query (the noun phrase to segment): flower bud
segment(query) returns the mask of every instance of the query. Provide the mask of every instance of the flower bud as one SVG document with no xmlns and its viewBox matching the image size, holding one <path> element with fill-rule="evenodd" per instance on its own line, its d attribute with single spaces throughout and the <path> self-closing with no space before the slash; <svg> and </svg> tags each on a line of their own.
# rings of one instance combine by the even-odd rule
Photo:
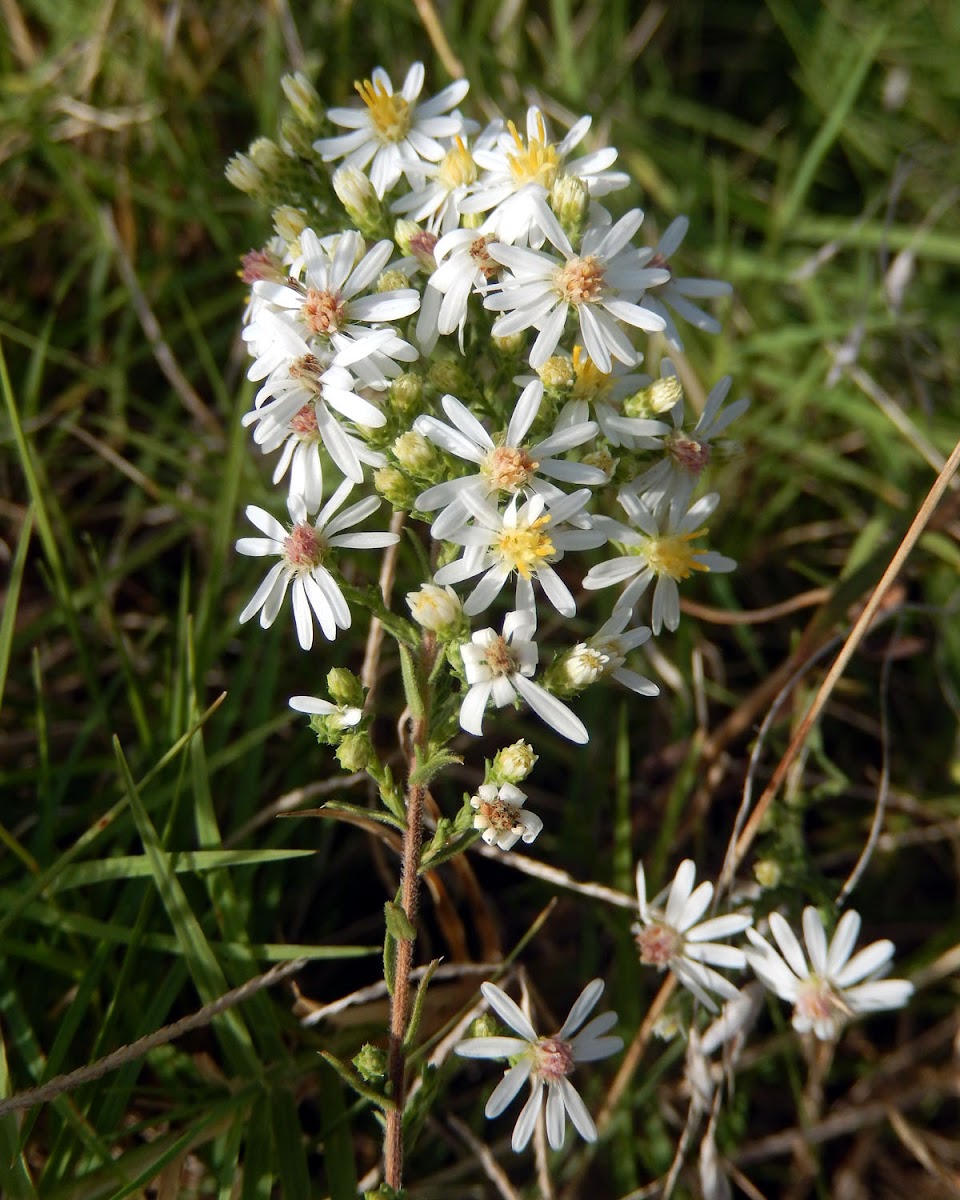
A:
<svg viewBox="0 0 960 1200">
<path fill-rule="evenodd" d="M 538 759 L 531 746 L 522 739 L 500 750 L 495 757 L 492 765 L 491 778 L 503 782 L 518 784 L 528 777 Z"/>
<path fill-rule="evenodd" d="M 428 470 L 435 462 L 435 451 L 430 442 L 421 434 L 412 430 L 399 436 L 393 444 L 393 452 L 402 467 L 412 472 L 421 474 Z"/>
<path fill-rule="evenodd" d="M 364 1080 L 369 1083 L 374 1083 L 385 1076 L 387 1071 L 387 1057 L 385 1051 L 366 1043 L 352 1061 L 353 1065 Z"/>
<path fill-rule="evenodd" d="M 556 355 L 551 357 L 539 368 L 537 372 L 545 388 L 564 389 L 572 388 L 576 380 L 576 374 L 573 362 L 568 358 L 562 355 Z"/>
<path fill-rule="evenodd" d="M 782 872 L 779 864 L 770 859 L 757 862 L 754 867 L 754 876 L 763 889 L 772 889 L 780 884 L 782 876 Z"/>
<path fill-rule="evenodd" d="M 349 772 L 363 771 L 371 760 L 371 748 L 368 734 L 363 731 L 346 735 L 336 750 L 336 756 L 342 767 Z"/>
<path fill-rule="evenodd" d="M 360 681 L 354 673 L 345 668 L 335 667 L 328 672 L 326 680 L 327 688 L 332 700 L 339 705 L 348 705 L 362 708 L 364 701 L 364 691 Z"/>
<path fill-rule="evenodd" d="M 647 418 L 669 412 L 682 397 L 682 386 L 678 377 L 672 375 L 668 375 L 652 383 L 624 401 L 623 410 L 625 416 L 633 418 Z"/>
<path fill-rule="evenodd" d="M 399 270 L 389 270 L 382 273 L 377 280 L 375 290 L 380 293 L 402 289 L 409 287 L 409 280 L 406 274 Z"/>
<path fill-rule="evenodd" d="M 374 486 L 378 492 L 396 508 L 407 509 L 412 507 L 419 491 L 404 474 L 396 468 L 388 466 L 377 470 L 373 475 Z"/>
<path fill-rule="evenodd" d="M 395 223 L 393 233 L 393 239 L 404 256 L 413 254 L 411 243 L 415 237 L 423 232 L 420 225 L 410 219 L 400 218 Z"/>
<path fill-rule="evenodd" d="M 275 232 L 289 245 L 296 242 L 300 235 L 309 223 L 306 214 L 301 210 L 291 205 L 281 205 L 273 211 L 272 216 Z"/>
<path fill-rule="evenodd" d="M 604 674 L 609 657 L 598 650 L 583 643 L 579 643 L 564 657 L 562 669 L 564 683 L 569 687 L 578 691 L 599 680 Z"/>
<path fill-rule="evenodd" d="M 319 96 L 311 83 L 303 73 L 299 72 L 293 74 L 285 74 L 280 81 L 285 96 L 296 118 L 305 126 L 318 132 L 323 116 L 323 110 Z"/>
<path fill-rule="evenodd" d="M 463 367 L 453 359 L 442 359 L 431 364 L 428 373 L 428 381 L 439 391 L 461 397 L 466 393 L 474 390 L 471 379 Z"/>
<path fill-rule="evenodd" d="M 609 481 L 616 470 L 620 460 L 612 456 L 608 448 L 602 448 L 587 454 L 583 455 L 581 460 L 584 465 L 591 466 L 603 471 Z"/>
<path fill-rule="evenodd" d="M 501 356 L 508 358 L 516 357 L 524 350 L 526 343 L 526 331 L 520 331 L 516 333 L 500 337 L 493 337 L 491 341 Z"/>
<path fill-rule="evenodd" d="M 419 413 L 422 409 L 423 391 L 423 380 L 418 374 L 411 372 L 405 372 L 392 380 L 388 394 L 390 406 L 401 415 L 413 412 Z"/>
<path fill-rule="evenodd" d="M 265 177 L 270 178 L 282 173 L 286 167 L 285 157 L 280 147 L 270 138 L 262 137 L 255 140 L 249 147 L 249 154 L 252 161 Z"/>
<path fill-rule="evenodd" d="M 579 177 L 572 175 L 558 176 L 554 183 L 549 194 L 549 202 L 561 226 L 572 243 L 576 244 L 579 240 L 585 224 L 590 202 L 587 188 Z"/>
<path fill-rule="evenodd" d="M 458 624 L 462 614 L 462 606 L 458 596 L 450 586 L 443 587 L 433 584 L 425 584 L 417 591 L 406 594 L 406 600 L 414 620 L 424 629 L 439 633 Z"/>
</svg>

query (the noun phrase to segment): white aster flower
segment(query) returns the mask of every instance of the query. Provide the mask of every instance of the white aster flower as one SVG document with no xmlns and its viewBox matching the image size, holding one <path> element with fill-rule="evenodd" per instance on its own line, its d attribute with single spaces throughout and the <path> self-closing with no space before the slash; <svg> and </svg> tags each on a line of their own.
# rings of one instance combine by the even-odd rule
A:
<svg viewBox="0 0 960 1200">
<path fill-rule="evenodd" d="M 625 666 L 626 657 L 630 652 L 650 639 L 652 631 L 645 625 L 625 631 L 632 613 L 625 608 L 615 611 L 594 635 L 573 648 L 565 664 L 565 672 L 572 686 L 580 688 L 608 675 L 639 695 L 652 697 L 659 694 L 660 688 L 650 680 Z"/>
<path fill-rule="evenodd" d="M 587 744 L 589 737 L 586 728 L 567 706 L 531 679 L 539 662 L 539 650 L 535 641 L 536 617 L 533 611 L 525 609 L 506 613 L 501 634 L 490 628 L 474 632 L 471 641 L 460 646 L 468 687 L 461 704 L 459 719 L 463 730 L 481 737 L 483 716 L 491 698 L 496 707 L 503 707 L 519 698 L 525 700 L 536 714 L 562 736 L 579 744 Z"/>
<path fill-rule="evenodd" d="M 432 350 L 439 336 L 458 331 L 461 353 L 464 347 L 464 335 L 470 294 L 482 291 L 487 283 L 500 273 L 501 267 L 489 254 L 489 247 L 496 239 L 494 234 L 482 229 L 457 229 L 445 234 L 437 240 L 433 252 L 437 267 L 428 279 L 424 290 L 416 328 L 417 339 L 425 354 Z"/>
<path fill-rule="evenodd" d="M 664 328 L 664 319 L 635 303 L 648 287 L 669 277 L 661 268 L 644 268 L 645 253 L 628 245 L 643 220 L 642 210 L 633 209 L 612 226 L 591 226 L 584 234 L 577 254 L 551 212 L 544 206 L 538 220 L 560 255 L 495 242 L 489 248 L 490 256 L 508 268 L 509 272 L 483 301 L 486 307 L 502 313 L 492 327 L 493 336 L 507 336 L 534 326 L 540 331 L 528 359 L 535 370 L 555 352 L 571 308 L 579 321 L 580 338 L 589 356 L 601 370 L 610 371 L 613 357 L 628 365 L 635 365 L 639 357 L 623 325 L 654 333 Z"/>
<path fill-rule="evenodd" d="M 643 866 L 639 863 L 635 872 L 640 920 L 633 928 L 642 963 L 656 966 L 660 970 L 668 969 L 711 1011 L 718 1011 L 711 992 L 729 1001 L 739 994 L 733 984 L 712 967 L 742 970 L 748 962 L 744 951 L 712 940 L 743 932 L 752 924 L 752 918 L 745 914 L 730 914 L 700 921 L 712 901 L 713 883 L 703 882 L 694 890 L 696 871 L 694 863 L 688 859 L 681 863 L 671 884 L 648 904 Z"/>
<path fill-rule="evenodd" d="M 527 111 L 525 140 L 511 121 L 494 146 L 478 148 L 474 159 L 485 171 L 468 197 L 461 202 L 461 211 L 465 213 L 490 212 L 487 225 L 495 230 L 500 240 L 510 243 L 542 244 L 544 236 L 541 218 L 547 197 L 556 183 L 565 176 L 580 179 L 590 197 L 601 196 L 630 182 L 626 174 L 609 170 L 617 157 L 617 150 L 608 147 L 567 162 L 568 155 L 585 137 L 591 125 L 591 117 L 581 117 L 557 144 L 550 140 L 544 114 L 533 105 Z"/>
<path fill-rule="evenodd" d="M 511 575 L 516 574 L 516 608 L 534 608 L 533 580 L 537 581 L 550 601 L 561 615 L 572 616 L 577 611 L 574 597 L 551 564 L 560 560 L 566 550 L 592 548 L 602 545 L 607 535 L 594 528 L 564 528 L 564 523 L 579 517 L 590 496 L 588 489 L 562 496 L 547 507 L 542 495 L 536 493 L 521 505 L 518 494 L 514 494 L 502 513 L 474 490 L 465 489 L 459 497 L 478 524 L 464 524 L 445 530 L 443 540 L 466 546 L 463 556 L 438 570 L 434 578 L 441 584 L 458 583 L 481 573 L 481 578 L 463 605 L 466 615 L 476 615 L 489 607 Z"/>
<path fill-rule="evenodd" d="M 541 494 L 548 503 L 564 495 L 556 486 L 545 482 L 539 474 L 573 484 L 597 485 L 606 482 L 604 473 L 597 468 L 555 457 L 590 440 L 596 434 L 597 424 L 588 421 L 569 425 L 530 445 L 523 443 L 539 412 L 543 395 L 543 384 L 534 379 L 521 393 L 502 440 L 494 441 L 477 419 L 461 402 L 451 395 L 444 396 L 441 402 L 451 426 L 429 415 L 419 416 L 414 425 L 415 430 L 448 452 L 480 467 L 477 474 L 445 481 L 428 489 L 417 498 L 417 507 L 425 511 L 444 510 L 434 523 L 432 533 L 435 538 L 443 539 L 448 531 L 462 525 L 470 514 L 461 497 L 470 488 L 489 500 L 502 492 L 511 495 L 528 489 Z"/>
<path fill-rule="evenodd" d="M 302 695 L 289 698 L 289 706 L 295 710 L 307 714 L 326 717 L 329 729 L 339 731 L 355 727 L 362 720 L 362 711 L 360 707 L 343 704 L 338 705 L 318 697 Z"/>
<path fill-rule="evenodd" d="M 767 988 L 793 1005 L 792 1025 L 799 1034 L 812 1031 L 819 1040 L 834 1040 L 847 1020 L 862 1014 L 903 1007 L 915 990 L 909 981 L 883 978 L 889 968 L 894 950 L 893 943 L 886 939 L 872 943 L 851 957 L 861 926 L 860 916 L 851 909 L 841 918 L 828 946 L 821 917 L 812 905 L 803 910 L 802 923 L 807 956 L 784 918 L 777 912 L 770 913 L 769 924 L 780 953 L 757 932 L 749 930 L 747 935 L 755 948 L 745 953 L 750 966 Z"/>
<path fill-rule="evenodd" d="M 656 286 L 656 293 L 645 295 L 642 305 L 662 317 L 665 323 L 664 335 L 667 342 L 675 351 L 682 352 L 683 343 L 667 306 L 673 309 L 676 314 L 697 328 L 710 333 L 720 333 L 721 325 L 714 317 L 693 303 L 694 299 L 714 298 L 729 295 L 732 291 L 732 285 L 724 281 L 675 277 L 671 270 L 669 280 Z M 689 220 L 684 216 L 679 216 L 670 224 L 654 248 L 650 265 L 663 267 L 670 271 L 669 260 L 680 246 L 689 227 Z"/>
<path fill-rule="evenodd" d="M 560 1030 L 550 1037 L 539 1037 L 521 1008 L 495 984 L 481 984 L 481 992 L 496 1014 L 521 1037 L 478 1037 L 459 1043 L 454 1050 L 459 1056 L 473 1058 L 518 1059 L 508 1070 L 487 1101 L 484 1114 L 489 1118 L 497 1117 L 510 1105 L 526 1082 L 530 1083 L 530 1095 L 514 1127 L 512 1149 L 518 1153 L 527 1146 L 539 1118 L 546 1088 L 546 1124 L 549 1143 L 554 1150 L 562 1149 L 565 1136 L 565 1119 L 568 1115 L 577 1132 L 588 1142 L 596 1141 L 597 1130 L 587 1108 L 568 1078 L 577 1063 L 597 1061 L 619 1052 L 623 1047 L 623 1038 L 609 1033 L 617 1021 L 616 1013 L 609 1011 L 583 1024 L 596 1005 L 604 989 L 603 981 L 595 978 L 581 992 Z"/>
<path fill-rule="evenodd" d="M 508 851 L 521 839 L 528 844 L 534 841 L 544 825 L 539 816 L 522 808 L 528 796 L 511 783 L 503 783 L 500 787 L 490 782 L 480 786 L 470 802 L 476 814 L 473 823 L 475 829 L 481 831 L 482 840 L 489 845 L 496 845 L 501 851 Z"/>
<path fill-rule="evenodd" d="M 239 618 L 243 624 L 259 612 L 261 627 L 269 628 L 278 614 L 287 590 L 290 585 L 298 640 L 303 649 L 309 650 L 313 643 L 313 617 L 317 620 L 325 637 L 332 642 L 338 629 L 348 629 L 351 624 L 351 614 L 338 584 L 325 564 L 332 550 L 344 548 L 381 548 L 399 541 L 398 535 L 391 533 L 341 533 L 368 516 L 381 505 L 378 497 L 368 497 L 335 516 L 354 485 L 344 480 L 311 524 L 307 518 L 307 508 L 301 496 L 289 497 L 288 506 L 293 525 L 289 531 L 264 509 L 251 505 L 246 508 L 247 518 L 267 536 L 263 538 L 241 538 L 235 545 L 239 553 L 251 556 L 279 555 L 280 559 L 270 570 Z"/>
<path fill-rule="evenodd" d="M 379 323 L 398 320 L 417 311 L 421 297 L 415 288 L 402 288 L 364 295 L 373 287 L 395 250 L 392 242 L 385 238 L 365 253 L 362 235 L 352 230 L 321 241 L 312 229 L 304 229 L 300 236 L 302 254 L 299 263 L 303 279 L 292 277 L 282 284 L 261 281 L 254 284 L 254 293 L 278 310 L 295 319 L 305 336 L 331 348 L 340 366 L 355 366 L 359 375 L 363 361 L 378 355 L 376 381 L 382 372 L 388 376 L 398 373 L 397 361 L 414 361 L 418 356 L 416 349 L 398 337 L 393 329 L 372 328 Z"/>
<path fill-rule="evenodd" d="M 739 416 L 749 407 L 749 399 L 742 398 L 723 408 L 723 404 L 732 384 L 732 376 L 724 376 L 711 390 L 696 424 L 690 429 L 684 429 L 684 403 L 682 395 L 670 412 L 674 428 L 661 443 L 665 453 L 662 460 L 624 486 L 623 491 L 634 494 L 645 493 L 650 506 L 655 507 L 664 501 L 675 502 L 683 508 L 688 505 L 701 474 L 711 461 L 714 440 Z M 669 359 L 660 364 L 665 376 L 676 374 Z"/>
<path fill-rule="evenodd" d="M 583 581 L 584 589 L 595 590 L 630 580 L 614 607 L 631 611 L 651 583 L 656 580 L 650 625 L 657 635 L 663 626 L 672 631 L 677 628 L 680 616 L 678 582 L 685 580 L 695 571 L 730 572 L 737 566 L 734 560 L 714 552 L 696 548 L 692 543 L 709 531 L 700 524 L 715 510 L 720 494 L 712 493 L 702 498 L 690 508 L 673 503 L 654 512 L 641 499 L 621 491 L 618 499 L 636 529 L 607 518 L 595 518 L 609 538 L 626 545 L 628 553 L 592 567 Z"/>
<path fill-rule="evenodd" d="M 426 222 L 426 228 L 432 233 L 447 234 L 459 226 L 461 214 L 460 207 L 479 177 L 479 169 L 475 157 L 477 150 L 493 145 L 500 128 L 498 124 L 488 127 L 470 150 L 464 137 L 457 134 L 441 160 L 435 164 L 420 164 L 421 181 L 413 191 L 393 202 L 390 210 L 407 216 L 418 223 Z"/>
<path fill-rule="evenodd" d="M 327 163 L 343 157 L 345 164 L 364 170 L 370 163 L 370 179 L 380 198 L 405 174 L 415 185 L 424 162 L 439 162 L 444 158 L 445 146 L 438 140 L 451 138 L 465 131 L 462 116 L 448 112 L 461 102 L 469 90 L 468 80 L 457 80 L 429 100 L 419 101 L 425 75 L 423 64 L 417 61 L 408 71 L 400 92 L 395 94 L 390 76 L 379 66 L 372 73 L 371 79 L 354 85 L 364 103 L 364 108 L 331 108 L 327 115 L 332 122 L 352 132 L 316 141 L 313 146 Z"/>
</svg>

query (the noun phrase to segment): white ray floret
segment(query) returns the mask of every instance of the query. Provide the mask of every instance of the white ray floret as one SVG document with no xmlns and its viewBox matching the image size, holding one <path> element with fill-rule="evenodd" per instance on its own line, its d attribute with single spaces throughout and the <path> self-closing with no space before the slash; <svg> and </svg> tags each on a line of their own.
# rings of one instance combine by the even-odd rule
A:
<svg viewBox="0 0 960 1200">
<path fill-rule="evenodd" d="M 669 969 L 710 1011 L 717 1011 L 714 994 L 728 1001 L 738 995 L 737 988 L 714 968 L 741 970 L 747 965 L 745 951 L 715 941 L 747 930 L 753 922 L 749 915 L 733 913 L 701 921 L 713 898 L 713 883 L 704 882 L 694 889 L 696 869 L 692 859 L 681 863 L 671 884 L 648 903 L 643 865 L 639 863 L 635 872 L 640 920 L 633 928 L 642 963 L 655 966 L 660 970 Z"/>
<path fill-rule="evenodd" d="M 651 697 L 659 695 L 660 689 L 656 683 L 625 666 L 626 658 L 629 652 L 650 640 L 651 630 L 646 625 L 625 630 L 632 614 L 627 608 L 615 611 L 594 635 L 571 650 L 564 663 L 564 672 L 572 687 L 581 688 L 608 675 L 639 695 Z"/>
<path fill-rule="evenodd" d="M 259 613 L 261 627 L 269 628 L 278 615 L 288 588 L 291 592 L 297 636 L 303 649 L 309 650 L 313 643 L 315 618 L 326 638 L 333 641 L 338 629 L 348 629 L 351 624 L 351 613 L 339 585 L 325 563 L 333 550 L 382 548 L 396 543 L 400 538 L 394 533 L 342 533 L 365 518 L 381 506 L 379 497 L 367 497 L 336 515 L 352 489 L 351 481 L 343 481 L 311 524 L 303 497 L 290 496 L 288 506 L 293 525 L 289 530 L 263 509 L 252 505 L 246 508 L 246 516 L 266 537 L 241 539 L 235 544 L 238 553 L 258 557 L 276 555 L 281 559 L 270 570 L 238 619 L 243 624 Z"/>
<path fill-rule="evenodd" d="M 859 915 L 851 909 L 842 916 L 828 945 L 821 916 L 812 905 L 803 910 L 802 923 L 806 954 L 785 919 L 776 911 L 769 915 L 770 930 L 780 952 L 754 930 L 747 931 L 754 948 L 745 953 L 751 968 L 766 987 L 793 1006 L 792 1025 L 798 1033 L 812 1032 L 819 1040 L 835 1040 L 846 1021 L 862 1014 L 903 1007 L 913 994 L 913 985 L 905 980 L 884 978 L 891 964 L 895 945 L 885 938 L 852 954 L 862 925 Z"/>
<path fill-rule="evenodd" d="M 539 661 L 539 650 L 535 640 L 536 620 L 534 611 L 525 609 L 506 613 L 500 635 L 491 627 L 474 632 L 470 641 L 460 646 L 468 688 L 461 703 L 459 719 L 461 727 L 467 732 L 481 737 L 483 716 L 490 702 L 501 708 L 521 698 L 547 724 L 562 736 L 579 744 L 587 744 L 589 736 L 585 726 L 565 704 L 532 679 Z"/>
<path fill-rule="evenodd" d="M 343 157 L 345 164 L 364 170 L 369 166 L 370 179 L 379 197 L 383 197 L 405 173 L 413 186 L 418 183 L 423 162 L 436 163 L 443 159 L 446 147 L 440 139 L 450 139 L 465 131 L 465 122 L 459 114 L 450 112 L 466 97 L 470 85 L 465 79 L 457 80 L 428 100 L 419 101 L 425 77 L 424 65 L 418 61 L 409 68 L 400 92 L 395 92 L 389 74 L 379 66 L 372 73 L 371 79 L 355 85 L 364 105 L 360 108 L 330 108 L 327 115 L 333 123 L 351 131 L 334 137 L 320 139 L 313 144 L 326 163 Z"/>
<path fill-rule="evenodd" d="M 526 1083 L 530 1086 L 529 1096 L 515 1126 L 511 1142 L 513 1151 L 520 1152 L 528 1145 L 543 1107 L 546 1091 L 546 1126 L 549 1145 L 557 1151 L 563 1147 L 567 1115 L 584 1141 L 593 1142 L 597 1137 L 597 1130 L 583 1100 L 568 1079 L 577 1064 L 602 1060 L 623 1049 L 623 1039 L 610 1033 L 618 1018 L 611 1010 L 584 1023 L 601 997 L 605 983 L 595 978 L 584 988 L 558 1033 L 541 1038 L 519 1006 L 495 984 L 482 983 L 481 992 L 499 1018 L 520 1036 L 482 1037 L 465 1040 L 455 1047 L 455 1053 L 465 1058 L 516 1059 L 489 1097 L 484 1112 L 489 1119 L 500 1115 L 513 1101 Z"/>
<path fill-rule="evenodd" d="M 694 304 L 694 300 L 715 298 L 727 296 L 732 292 L 731 284 L 724 281 L 693 278 L 677 278 L 671 270 L 667 282 L 655 286 L 655 290 L 644 297 L 642 305 L 662 317 L 665 323 L 664 336 L 670 347 L 678 352 L 683 352 L 683 343 L 669 309 L 694 327 L 710 333 L 720 333 L 721 325 L 713 316 Z M 652 264 L 670 269 L 669 261 L 681 244 L 689 227 L 689 219 L 680 215 L 668 227 L 653 250 Z"/>
</svg>

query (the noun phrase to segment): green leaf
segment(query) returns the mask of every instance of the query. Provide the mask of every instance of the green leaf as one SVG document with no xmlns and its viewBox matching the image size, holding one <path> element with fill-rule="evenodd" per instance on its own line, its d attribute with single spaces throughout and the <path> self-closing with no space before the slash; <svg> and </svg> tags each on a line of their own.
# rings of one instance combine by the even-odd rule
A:
<svg viewBox="0 0 960 1200">
<path fill-rule="evenodd" d="M 388 932 L 395 940 L 416 940 L 416 931 L 402 907 L 393 901 L 387 901 L 384 906 L 386 926 Z"/>
<path fill-rule="evenodd" d="M 407 646 L 398 643 L 403 683 L 407 706 L 413 718 L 419 721 L 424 715 L 425 709 L 417 667 L 410 651 Z"/>
</svg>

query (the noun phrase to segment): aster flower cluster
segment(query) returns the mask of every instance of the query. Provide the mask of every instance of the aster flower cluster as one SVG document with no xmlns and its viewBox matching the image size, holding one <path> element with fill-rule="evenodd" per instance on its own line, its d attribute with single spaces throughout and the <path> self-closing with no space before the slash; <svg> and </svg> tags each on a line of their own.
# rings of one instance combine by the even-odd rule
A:
<svg viewBox="0 0 960 1200">
<path fill-rule="evenodd" d="M 487 735 L 498 727 L 498 710 L 525 707 L 555 734 L 581 746 L 591 735 L 575 709 L 578 694 L 608 678 L 639 697 L 655 697 L 659 687 L 636 668 L 636 652 L 653 637 L 679 627 L 679 586 L 697 573 L 730 572 L 736 563 L 705 544 L 719 493 L 697 494 L 703 474 L 747 400 L 726 404 L 731 379 L 717 381 L 699 412 L 691 412 L 671 354 L 684 350 L 677 322 L 715 333 L 719 322 L 697 303 L 727 296 L 727 283 L 676 276 L 671 261 L 689 227 L 681 216 L 648 241 L 613 147 L 578 153 L 592 122 L 585 116 L 557 139 L 536 105 L 519 125 L 497 120 L 481 129 L 458 110 L 469 89 L 461 80 L 424 100 L 424 70 L 415 63 L 399 88 L 381 67 L 357 87 L 360 105 L 326 110 L 302 76 L 284 82 L 292 110 L 280 145 L 258 143 L 227 168 L 234 183 L 273 206 L 275 237 L 244 259 L 242 277 L 250 288 L 243 333 L 257 390 L 244 422 L 261 452 L 276 456 L 271 478 L 286 494 L 269 508 L 247 506 L 246 516 L 263 536 L 239 539 L 239 554 L 276 559 L 238 618 L 273 625 L 289 592 L 297 641 L 310 651 L 317 627 L 328 642 L 353 627 L 355 608 L 368 608 L 398 644 L 408 707 L 419 730 L 410 778 L 427 782 L 454 757 L 445 749 L 455 737 Z M 793 1005 L 797 1031 L 835 1037 L 844 1017 L 905 1003 L 910 984 L 881 980 L 893 952 L 883 941 L 850 958 L 860 919 L 848 912 L 829 947 L 814 909 L 803 914 L 807 957 L 779 913 L 768 918 L 775 950 L 743 909 L 707 916 L 715 891 L 686 859 L 668 889 L 648 901 L 643 866 L 637 868 L 638 921 L 634 928 L 640 963 L 670 973 L 707 1010 L 738 1003 L 740 994 L 730 975 L 750 967 L 766 986 Z M 507 1059 L 511 1064 L 486 1105 L 487 1116 L 499 1116 L 526 1083 L 531 1091 L 513 1133 L 514 1150 L 527 1146 L 544 1105 L 548 1142 L 561 1148 L 566 1116 L 587 1141 L 598 1135 L 589 1111 L 567 1078 L 575 1066 L 619 1051 L 613 1012 L 586 1022 L 604 987 L 589 983 L 555 1036 L 539 1038 L 527 1014 L 493 983 L 481 990 L 491 1009 L 518 1035 L 469 1038 L 456 1047 L 462 1057 Z M 482 838 L 493 854 L 533 843 L 544 827 L 521 788 L 538 757 L 523 740 L 499 750 L 456 818 L 442 818 L 412 874 Z M 366 770 L 378 785 L 386 819 L 407 836 L 417 782 L 405 798 L 372 743 L 366 690 L 349 670 L 328 674 L 328 697 L 297 695 L 289 701 L 348 770 Z M 419 545 L 417 584 L 405 594 L 408 617 L 390 612 L 374 581 L 383 575 L 381 554 L 397 555 L 404 523 Z M 580 608 L 613 587 L 617 597 L 588 619 Z M 365 525 L 385 503 L 394 515 L 390 531 Z M 616 219 L 602 203 L 619 191 L 628 197 Z M 275 204 L 281 178 L 292 201 Z M 544 626 L 563 639 L 547 648 Z"/>
</svg>

